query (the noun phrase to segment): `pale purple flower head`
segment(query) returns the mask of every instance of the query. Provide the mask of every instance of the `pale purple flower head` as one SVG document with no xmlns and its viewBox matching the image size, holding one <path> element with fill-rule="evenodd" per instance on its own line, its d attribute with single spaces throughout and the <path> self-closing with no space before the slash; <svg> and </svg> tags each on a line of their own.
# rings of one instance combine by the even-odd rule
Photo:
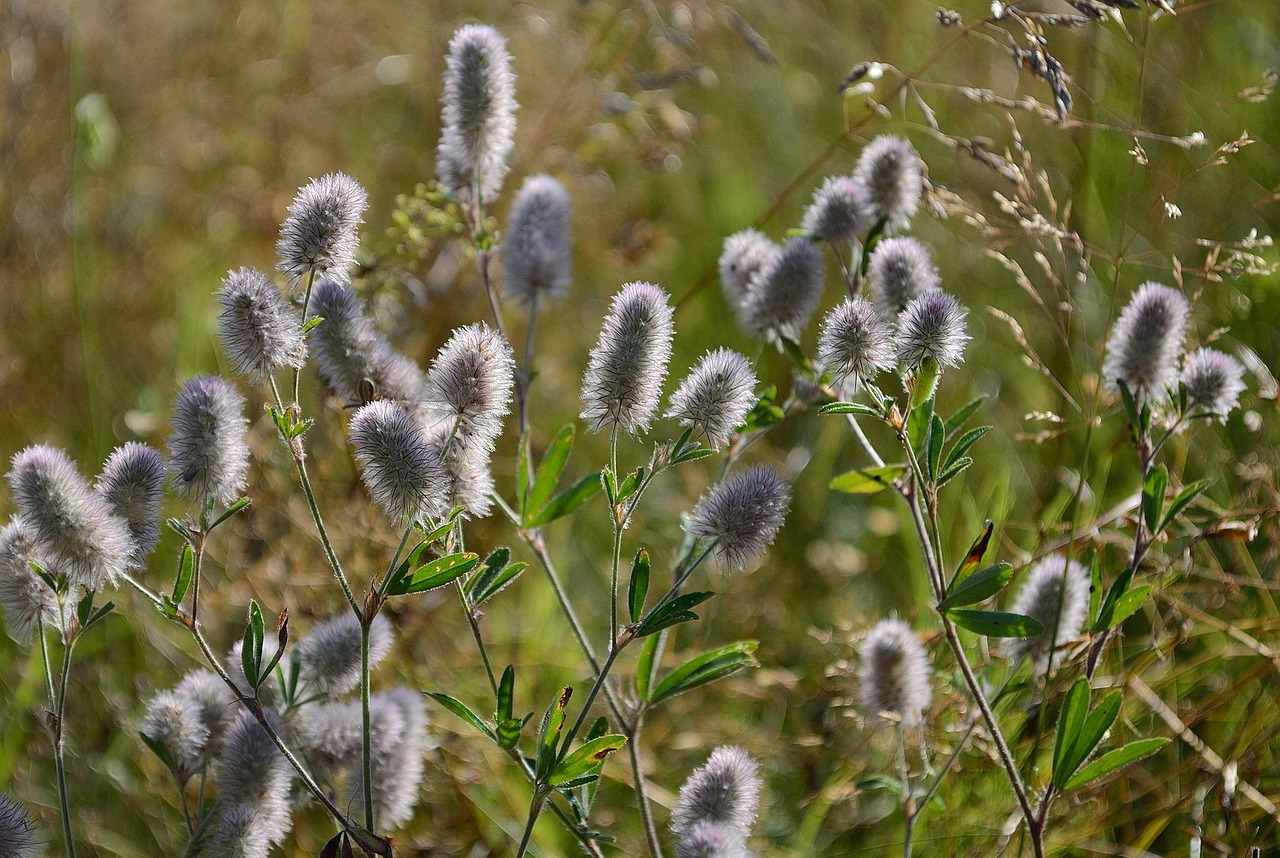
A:
<svg viewBox="0 0 1280 858">
<path fill-rule="evenodd" d="M 736 311 L 740 311 L 746 301 L 752 280 L 761 269 L 771 264 L 774 258 L 781 252 L 781 248 L 762 233 L 754 229 L 747 229 L 732 235 L 725 239 L 719 265 L 722 287 L 729 303 Z"/>
<path fill-rule="evenodd" d="M 782 524 L 790 502 L 790 485 L 775 471 L 766 465 L 757 465 L 733 474 L 711 488 L 697 503 L 686 524 L 686 529 L 695 539 L 715 540 L 714 554 L 729 568 L 744 568 L 760 557 L 773 542 Z"/>
<path fill-rule="evenodd" d="M 675 858 L 751 858 L 751 853 L 747 852 L 744 836 L 730 825 L 713 821 L 702 821 L 694 824 L 680 834 L 675 841 Z"/>
<path fill-rule="evenodd" d="M 58 629 L 59 617 L 56 593 L 34 572 L 31 566 L 32 561 L 47 565 L 33 530 L 20 518 L 15 518 L 0 531 L 0 606 L 3 610 L 8 634 L 17 642 L 23 644 L 29 643 L 41 620 L 47 625 Z"/>
<path fill-rule="evenodd" d="M 872 299 L 881 312 L 890 317 L 898 316 L 912 300 L 925 292 L 938 288 L 940 283 L 939 276 L 928 251 L 920 242 L 911 237 L 894 237 L 882 240 L 875 246 L 868 269 Z"/>
<path fill-rule="evenodd" d="M 671 816 L 671 830 L 678 840 L 684 839 L 700 823 L 715 823 L 726 826 L 743 838 L 747 837 L 755 820 L 761 786 L 756 762 L 740 747 L 722 746 L 714 750 L 704 765 L 694 771 L 681 788 L 678 800 Z"/>
<path fill-rule="evenodd" d="M 89 590 L 115 585 L 119 576 L 127 571 L 135 547 L 125 520 L 114 514 L 108 503 L 91 489 L 64 451 L 45 445 L 27 447 L 14 456 L 8 477 L 16 506 L 50 566 L 49 571 L 65 573 L 71 583 Z"/>
<path fill-rule="evenodd" d="M 871 303 L 861 296 L 853 296 L 832 310 L 824 319 L 818 343 L 818 361 L 824 371 L 832 373 L 833 383 L 846 395 L 853 395 L 863 383 L 882 371 L 893 369 L 895 358 L 892 329 Z"/>
<path fill-rule="evenodd" d="M 694 429 L 695 435 L 705 436 L 714 448 L 726 444 L 754 406 L 757 380 L 750 363 L 742 354 L 726 349 L 719 349 L 704 356 L 671 397 L 667 417 L 678 419 L 681 423 Z"/>
<path fill-rule="evenodd" d="M 514 77 L 505 37 L 488 25 L 468 25 L 458 30 L 451 39 L 447 58 L 442 103 L 442 135 L 438 146 L 437 171 L 441 184 L 460 199 L 471 202 L 478 184 L 482 203 L 488 204 L 496 199 L 509 168 L 508 158 L 513 146 L 515 119 Z"/>
<path fill-rule="evenodd" d="M 42 852 L 42 844 L 38 837 L 38 832 L 28 813 L 24 807 L 7 795 L 0 793 L 0 855 L 4 858 L 34 858 Z"/>
<path fill-rule="evenodd" d="M 188 381 L 179 393 L 175 402 L 169 446 L 169 470 L 171 485 L 184 495 L 201 501 L 211 496 L 224 505 L 230 505 L 242 495 L 246 487 L 249 464 L 249 451 L 245 438 L 248 422 L 244 415 L 245 400 L 232 384 L 218 376 L 199 376 Z"/>
<path fill-rule="evenodd" d="M 1237 406 L 1240 394 L 1246 389 L 1243 365 L 1234 358 L 1222 352 L 1209 348 L 1201 348 L 1187 356 L 1181 379 L 1186 388 L 1189 413 L 1203 412 L 1217 416 L 1224 423 L 1228 414 Z"/>
<path fill-rule="evenodd" d="M 804 213 L 801 228 L 815 239 L 852 242 L 860 239 L 874 222 L 871 218 L 871 202 L 865 188 L 851 177 L 827 177 L 815 194 L 811 203 Z"/>
<path fill-rule="evenodd" d="M 965 345 L 970 338 L 966 332 L 966 312 L 955 297 L 941 290 L 935 289 L 926 292 L 911 300 L 898 318 L 896 335 L 898 363 L 905 369 L 918 370 L 931 359 L 941 367 L 956 367 L 962 362 Z"/>
<path fill-rule="evenodd" d="M 358 686 L 361 674 L 361 631 L 359 622 L 351 611 L 344 611 L 318 624 L 299 641 L 295 652 L 300 668 L 300 681 L 308 687 L 332 698 L 348 693 Z M 373 669 L 386 655 L 393 645 L 393 633 L 390 622 L 384 615 L 379 614 L 371 624 L 369 638 L 369 666 Z"/>
<path fill-rule="evenodd" d="M 148 703 L 140 728 L 142 735 L 168 751 L 176 763 L 191 772 L 198 766 L 210 736 L 209 730 L 198 701 L 172 690 L 158 693 Z"/>
<path fill-rule="evenodd" d="M 211 840 L 218 841 L 222 830 L 228 835 L 234 833 L 247 842 L 264 842 L 270 847 L 281 843 L 292 827 L 292 809 L 290 799 L 293 769 L 266 731 L 249 711 L 242 710 L 227 733 L 215 765 L 215 781 L 218 786 L 218 807 Z M 284 725 L 274 712 L 267 710 L 267 720 L 278 734 Z M 232 855 L 247 854 L 230 850 L 222 854 Z"/>
<path fill-rule="evenodd" d="M 146 559 L 159 542 L 161 514 L 166 465 L 162 454 L 149 446 L 136 442 L 128 442 L 114 450 L 105 463 L 96 485 L 96 491 L 109 505 L 114 514 L 124 519 L 133 538 L 134 548 L 130 558 L 131 568 L 145 569 Z"/>
<path fill-rule="evenodd" d="M 1175 289 L 1153 282 L 1146 282 L 1137 290 L 1116 320 L 1106 347 L 1106 354 L 1102 369 L 1103 383 L 1112 390 L 1118 390 L 1121 381 L 1138 401 L 1160 397 L 1177 382 L 1179 358 L 1182 352 L 1186 325 L 1190 309 L 1186 298 Z"/>
<path fill-rule="evenodd" d="M 205 743 L 203 754 L 206 758 L 216 755 L 223 737 L 236 714 L 237 705 L 228 687 L 218 675 L 207 669 L 199 669 L 186 674 L 174 689 L 174 694 L 192 704 L 199 713 L 200 722 L 204 727 L 208 737 Z M 240 664 L 238 657 L 234 664 Z M 268 648 L 264 641 L 264 651 Z"/>
<path fill-rule="evenodd" d="M 219 317 L 220 336 L 224 350 L 235 371 L 256 379 L 262 378 L 284 367 L 299 368 L 305 363 L 306 346 L 299 316 L 265 275 L 254 269 L 242 268 L 228 273 L 217 296 L 222 311 Z"/>
<path fill-rule="evenodd" d="M 371 730 L 372 793 L 376 817 L 380 825 L 392 830 L 400 827 L 410 820 L 417 802 L 425 766 L 427 715 L 421 694 L 407 688 L 399 687 L 373 696 L 370 702 Z M 351 767 L 348 783 L 349 797 L 354 800 L 363 795 L 363 774 L 361 761 L 357 758 Z"/>
<path fill-rule="evenodd" d="M 336 171 L 311 181 L 300 189 L 289 209 L 289 215 L 282 226 L 277 246 L 279 270 L 295 278 L 313 271 L 323 275 L 344 277 L 354 263 L 358 240 L 357 230 L 367 205 L 367 193 L 351 176 Z"/>
<path fill-rule="evenodd" d="M 523 303 L 530 303 L 535 296 L 546 299 L 558 297 L 570 283 L 571 258 L 570 249 L 570 197 L 561 183 L 547 175 L 535 175 L 526 179 L 516 197 L 511 210 L 508 227 L 502 242 L 504 273 L 503 284 L 509 296 Z"/>
<path fill-rule="evenodd" d="M 268 858 L 272 845 L 273 819 L 256 804 L 219 802 L 216 808 L 215 816 L 203 845 L 201 854 L 213 858 Z"/>
<path fill-rule="evenodd" d="M 583 409 L 580 416 L 596 431 L 613 425 L 636 435 L 644 433 L 658 410 L 662 384 L 666 375 L 674 336 L 673 312 L 666 292 L 650 283 L 628 283 L 614 296 L 596 347 L 591 350 L 582 390 Z"/>
<path fill-rule="evenodd" d="M 503 336 L 482 322 L 456 329 L 441 349 L 426 376 L 424 403 L 427 413 L 447 426 L 451 438 L 450 447 L 465 454 L 487 459 L 502 431 L 513 393 L 515 364 L 511 349 Z"/>
<path fill-rule="evenodd" d="M 1026 575 L 1024 582 L 1010 610 L 1037 620 L 1045 627 L 1045 633 L 1029 638 L 1010 638 L 1005 643 L 1005 651 L 1010 659 L 1031 658 L 1037 671 L 1045 670 L 1051 652 L 1062 646 L 1080 634 L 1088 614 L 1090 598 L 1091 575 L 1083 565 L 1059 555 L 1050 555 L 1037 562 Z"/>
<path fill-rule="evenodd" d="M 872 222 L 885 219 L 888 231 L 897 231 L 906 227 L 917 209 L 923 190 L 923 165 L 917 152 L 907 140 L 893 135 L 880 135 L 871 141 L 861 152 L 853 178 L 866 189 L 870 204 Z"/>
<path fill-rule="evenodd" d="M 751 281 L 742 309 L 741 320 L 747 332 L 760 337 L 784 337 L 797 340 L 817 308 L 825 283 L 825 268 L 822 254 L 817 245 L 807 238 L 793 238 L 786 243 L 778 254 L 757 272 Z"/>
<path fill-rule="evenodd" d="M 882 620 L 871 629 L 860 650 L 861 666 L 859 676 L 861 705 L 866 715 L 874 721 L 897 721 L 906 726 L 920 725 L 930 703 L 931 695 L 930 680 L 931 670 L 926 653 L 918 637 L 906 623 L 899 620 Z"/>
<path fill-rule="evenodd" d="M 432 445 L 424 432 L 401 405 L 381 399 L 363 407 L 355 414 L 350 426 L 351 441 L 363 480 L 373 499 L 394 522 L 406 518 L 437 517 L 446 512 L 443 502 L 449 491 L 450 479 L 438 448 Z"/>
</svg>

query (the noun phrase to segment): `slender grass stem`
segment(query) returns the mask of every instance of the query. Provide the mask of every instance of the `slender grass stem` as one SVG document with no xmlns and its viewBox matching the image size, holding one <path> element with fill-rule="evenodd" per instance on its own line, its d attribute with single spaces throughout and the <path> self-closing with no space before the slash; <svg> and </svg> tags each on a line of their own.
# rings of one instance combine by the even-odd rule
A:
<svg viewBox="0 0 1280 858">
<path fill-rule="evenodd" d="M 468 599 L 460 579 L 455 579 L 454 584 L 470 627 L 473 637 L 476 642 L 492 691 L 496 697 L 498 690 L 498 684 L 489 654 L 481 632 L 475 612 Z"/>
<path fill-rule="evenodd" d="M 616 648 L 618 637 L 619 620 L 618 614 L 619 575 L 623 521 L 620 517 L 617 507 L 611 503 L 609 511 L 613 532 L 611 568 L 610 607 L 610 625 L 609 640 L 611 649 Z M 616 422 L 611 430 L 610 445 L 610 474 L 614 485 L 620 485 L 617 462 L 617 442 L 618 428 Z"/>
</svg>

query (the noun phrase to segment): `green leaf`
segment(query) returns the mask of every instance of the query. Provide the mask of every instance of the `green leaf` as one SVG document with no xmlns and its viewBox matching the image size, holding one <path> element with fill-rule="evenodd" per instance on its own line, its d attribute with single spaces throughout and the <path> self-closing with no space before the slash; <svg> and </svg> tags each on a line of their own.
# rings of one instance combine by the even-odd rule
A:
<svg viewBox="0 0 1280 858">
<path fill-rule="evenodd" d="M 1111 627 L 1119 626 L 1125 620 L 1141 608 L 1152 590 L 1151 585 L 1141 585 L 1128 591 L 1116 601 L 1111 621 Z"/>
<path fill-rule="evenodd" d="M 497 737 L 492 729 L 472 710 L 465 703 L 447 694 L 436 692 L 423 692 L 429 697 L 489 738 L 496 741 Z"/>
<path fill-rule="evenodd" d="M 1116 579 L 1103 600 L 1093 627 L 1093 632 L 1100 632 L 1111 628 L 1115 625 L 1114 618 L 1119 600 L 1127 591 L 1133 576 L 1132 568 L 1127 568 Z"/>
<path fill-rule="evenodd" d="M 971 575 L 952 588 L 951 592 L 938 606 L 939 611 L 946 612 L 952 608 L 975 604 L 993 596 L 1002 590 L 1013 578 L 1013 567 L 1005 562 L 1001 562 Z"/>
<path fill-rule="evenodd" d="M 466 507 L 458 506 L 453 509 L 445 521 L 425 535 L 422 540 L 411 553 L 408 560 L 409 565 L 417 565 L 421 560 L 422 556 L 428 548 L 446 537 L 453 528 L 457 520 Z"/>
<path fill-rule="evenodd" d="M 575 510 L 601 489 L 600 473 L 596 472 L 583 477 L 569 489 L 553 498 L 525 523 L 527 527 L 541 527 Z"/>
<path fill-rule="evenodd" d="M 1116 720 L 1121 706 L 1121 691 L 1115 690 L 1108 694 L 1089 714 L 1084 722 L 1069 756 L 1065 762 L 1062 783 L 1057 782 L 1055 769 L 1055 783 L 1061 788 L 1092 754 Z"/>
<path fill-rule="evenodd" d="M 945 429 L 942 419 L 935 413 L 932 417 L 928 438 L 927 473 L 931 479 L 936 479 L 939 473 Z"/>
<path fill-rule="evenodd" d="M 389 595 L 403 595 L 421 593 L 446 585 L 470 571 L 479 561 L 478 555 L 468 552 L 449 555 L 432 561 L 403 576 L 397 575 L 390 583 L 387 591 Z"/>
<path fill-rule="evenodd" d="M 983 611 L 958 609 L 949 611 L 945 615 L 956 624 L 970 631 L 990 637 L 1015 637 L 1022 638 L 1033 637 L 1044 633 L 1044 626 L 1037 620 L 1031 617 L 1014 613 L 999 611 Z"/>
<path fill-rule="evenodd" d="M 302 326 L 300 331 L 305 335 L 325 321 L 325 317 L 316 315 L 317 316 L 310 316 Z"/>
<path fill-rule="evenodd" d="M 1173 500 L 1160 523 L 1157 533 L 1165 530 L 1181 512 L 1185 509 L 1206 489 L 1213 483 L 1214 479 L 1203 479 L 1187 485 Z"/>
<path fill-rule="evenodd" d="M 615 503 L 620 503 L 631 497 L 637 489 L 644 478 L 646 470 L 644 466 L 640 466 L 625 477 L 620 485 L 617 486 Z"/>
<path fill-rule="evenodd" d="M 1089 616 L 1096 622 L 1099 613 L 1102 595 L 1100 557 L 1095 553 L 1091 563 L 1091 574 Z"/>
<path fill-rule="evenodd" d="M 495 722 L 501 722 L 511 718 L 513 710 L 515 671 L 513 665 L 508 665 L 504 671 L 497 692 L 497 704 L 495 714 Z"/>
<path fill-rule="evenodd" d="M 714 592 L 695 592 L 682 595 L 655 607 L 639 624 L 636 630 L 636 637 L 647 636 L 673 625 L 698 619 L 698 615 L 694 614 L 690 609 L 712 597 Z"/>
<path fill-rule="evenodd" d="M 608 734 L 589 741 L 571 753 L 556 767 L 554 773 L 546 780 L 550 786 L 562 786 L 583 776 L 598 768 L 612 754 L 622 747 L 627 741 L 625 736 L 617 734 Z"/>
<path fill-rule="evenodd" d="M 665 677 L 653 691 L 650 702 L 655 704 L 674 696 L 730 675 L 744 669 L 759 666 L 754 654 L 758 646 L 758 641 L 742 641 L 713 650 L 696 657 L 675 669 Z"/>
<path fill-rule="evenodd" d="M 646 549 L 642 548 L 635 554 L 629 583 L 628 598 L 629 613 L 632 622 L 638 622 L 643 613 L 650 580 L 651 566 L 649 554 Z"/>
<path fill-rule="evenodd" d="M 152 750 L 170 772 L 176 771 L 178 767 L 178 762 L 172 751 L 165 745 L 152 739 L 143 733 L 138 733 L 139 737 L 148 748 Z"/>
<path fill-rule="evenodd" d="M 1119 389 L 1127 421 L 1136 436 L 1143 434 L 1140 430 L 1142 424 L 1140 412 L 1136 401 L 1126 383 L 1120 379 L 1116 379 L 1117 385 Z"/>
<path fill-rule="evenodd" d="M 648 701 L 657 666 L 656 661 L 657 647 L 660 640 L 659 636 L 649 636 L 643 641 L 636 668 L 636 685 L 639 698 L 643 701 Z"/>
<path fill-rule="evenodd" d="M 560 429 L 556 436 L 549 445 L 537 469 L 533 483 L 529 490 L 526 509 L 541 511 L 553 495 L 561 473 L 566 465 L 574 444 L 575 436 L 573 424 L 568 424 Z"/>
<path fill-rule="evenodd" d="M 467 589 L 468 599 L 473 606 L 478 605 L 495 595 L 507 586 L 528 566 L 523 562 L 506 565 L 510 552 L 504 548 L 490 554 L 468 582 Z M 504 556 L 498 557 L 500 551 L 507 552 Z M 493 561 L 501 559 L 501 564 L 497 564 Z"/>
<path fill-rule="evenodd" d="M 913 450 L 919 451 L 925 449 L 928 432 L 931 426 L 934 409 L 934 401 L 929 398 L 917 405 L 913 403 L 907 415 L 907 436 Z"/>
<path fill-rule="evenodd" d="M 211 524 L 208 530 L 210 532 L 217 527 L 246 508 L 252 503 L 250 497 L 242 497 L 231 505 L 222 515 Z"/>
<path fill-rule="evenodd" d="M 955 572 L 948 589 L 953 590 L 979 567 L 988 549 L 994 528 L 993 522 L 989 519 L 985 521 L 983 532 L 976 538 Z"/>
<path fill-rule="evenodd" d="M 966 456 L 959 459 L 944 469 L 937 482 L 939 487 L 944 486 L 953 479 L 973 464 L 974 460 Z"/>
<path fill-rule="evenodd" d="M 968 431 L 956 442 L 948 453 L 943 468 L 944 472 L 957 462 L 973 445 L 993 428 L 989 426 L 982 426 Z"/>
<path fill-rule="evenodd" d="M 685 446 L 672 458 L 671 463 L 675 464 L 702 459 L 714 455 L 715 451 L 708 448 L 703 448 L 695 444 Z"/>
<path fill-rule="evenodd" d="M 907 465 L 886 465 L 886 466 L 852 470 L 839 475 L 831 480 L 829 487 L 834 490 L 852 494 L 868 494 L 880 491 L 892 485 L 894 481 L 903 476 L 908 470 Z"/>
<path fill-rule="evenodd" d="M 171 599 L 176 604 L 181 604 L 189 588 L 192 579 L 194 567 L 193 561 L 194 557 L 189 544 L 184 544 L 178 560 L 178 565 L 175 575 Z"/>
<path fill-rule="evenodd" d="M 1166 738 L 1154 738 L 1136 741 L 1109 752 L 1080 769 L 1078 773 L 1065 784 L 1064 791 L 1074 790 L 1154 754 L 1163 748 L 1170 740 Z"/>
<path fill-rule="evenodd" d="M 1149 530 L 1154 534 L 1161 519 L 1167 486 L 1168 476 L 1166 466 L 1161 464 L 1151 470 L 1143 486 L 1141 503 L 1143 516 Z"/>
<path fill-rule="evenodd" d="M 277 646 L 275 652 L 266 665 L 262 667 L 261 672 L 264 680 L 271 675 L 285 654 L 289 639 L 288 612 L 286 608 L 280 615 L 277 628 Z"/>
<path fill-rule="evenodd" d="M 261 664 L 264 636 L 264 623 L 261 611 L 255 600 L 251 599 L 248 614 L 248 622 L 242 639 L 241 664 L 246 681 L 255 690 L 260 686 L 262 677 Z"/>
<path fill-rule="evenodd" d="M 879 418 L 881 417 L 881 413 L 875 408 L 871 406 L 859 403 L 849 402 L 835 402 L 823 406 L 818 412 L 823 415 L 836 414 L 857 414 Z"/>
<path fill-rule="evenodd" d="M 537 743 L 536 776 L 538 782 L 545 783 L 552 772 L 557 758 L 557 748 L 564 724 L 567 704 L 573 693 L 572 687 L 565 686 L 558 697 L 548 708 L 540 724 Z"/>
<path fill-rule="evenodd" d="M 985 401 L 986 396 L 980 396 L 971 401 L 945 421 L 945 434 L 948 439 L 954 435 L 977 411 Z"/>
<path fill-rule="evenodd" d="M 1088 712 L 1090 697 L 1089 681 L 1081 676 L 1071 687 L 1065 697 L 1060 711 L 1054 748 L 1052 778 L 1054 784 L 1060 788 L 1068 781 L 1079 764 L 1078 760 L 1072 767 L 1071 763 L 1075 756 L 1075 748 L 1079 741 Z"/>
<path fill-rule="evenodd" d="M 776 424 L 785 419 L 785 412 L 775 404 L 777 390 L 775 385 L 770 385 L 762 394 L 746 417 L 742 426 L 737 428 L 739 432 L 744 433 L 759 430 Z"/>
<path fill-rule="evenodd" d="M 903 795 L 903 788 L 900 780 L 884 775 L 874 775 L 856 782 L 856 788 L 865 792 L 882 791 L 890 793 L 900 800 Z"/>
<path fill-rule="evenodd" d="M 496 743 L 505 750 L 514 749 L 519 743 L 524 726 L 532 715 L 531 713 L 523 718 L 508 718 L 497 723 L 496 728 Z"/>
</svg>

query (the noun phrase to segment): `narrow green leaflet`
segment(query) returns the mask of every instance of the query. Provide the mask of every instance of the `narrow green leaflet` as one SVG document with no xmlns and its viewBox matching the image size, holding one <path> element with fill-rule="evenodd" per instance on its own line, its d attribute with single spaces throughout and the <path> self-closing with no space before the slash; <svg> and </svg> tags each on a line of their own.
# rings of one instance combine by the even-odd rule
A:
<svg viewBox="0 0 1280 858">
<path fill-rule="evenodd" d="M 1167 486 L 1168 476 L 1166 466 L 1162 464 L 1152 469 L 1143 486 L 1141 502 L 1143 516 L 1149 530 L 1156 534 L 1156 528 L 1161 519 Z"/>
<path fill-rule="evenodd" d="M 193 554 L 189 545 L 184 543 L 180 556 L 174 582 L 171 599 L 176 606 L 181 604 L 189 588 L 192 579 L 194 566 L 193 559 Z"/>
<path fill-rule="evenodd" d="M 1071 764 L 1075 757 L 1075 749 L 1079 742 L 1088 712 L 1090 697 L 1090 686 L 1088 680 L 1082 677 L 1071 686 L 1065 697 L 1059 715 L 1053 757 L 1053 783 L 1061 789 L 1079 765 L 1078 760 Z"/>
<path fill-rule="evenodd" d="M 1107 753 L 1085 766 L 1065 784 L 1064 790 L 1073 790 L 1155 754 L 1171 741 L 1166 738 L 1152 738 L 1133 742 Z"/>
<path fill-rule="evenodd" d="M 260 673 L 264 634 L 264 623 L 261 611 L 255 600 L 251 599 L 248 614 L 248 622 L 242 639 L 241 660 L 242 669 L 246 680 L 251 687 L 255 689 L 260 685 Z"/>
<path fill-rule="evenodd" d="M 470 571 L 479 561 L 478 555 L 471 553 L 458 553 L 439 558 L 424 565 L 403 576 L 398 573 L 389 584 L 387 592 L 391 595 L 403 595 L 421 593 L 448 584 Z"/>
<path fill-rule="evenodd" d="M 642 548 L 637 553 L 633 562 L 628 592 L 628 604 L 630 617 L 632 622 L 638 622 L 643 613 L 646 598 L 649 586 L 651 567 L 649 555 L 646 549 Z"/>
<path fill-rule="evenodd" d="M 858 414 L 878 418 L 882 415 L 875 407 L 859 403 L 849 402 L 834 402 L 826 405 L 821 408 L 819 413 L 824 415 L 837 414 Z"/>
<path fill-rule="evenodd" d="M 949 586 L 949 590 L 953 590 L 979 567 L 988 549 L 994 528 L 994 523 L 989 518 L 985 523 L 983 532 L 975 539 L 956 571 Z"/>
<path fill-rule="evenodd" d="M 685 663 L 668 674 L 653 691 L 650 702 L 655 704 L 681 693 L 730 675 L 744 669 L 759 666 L 754 654 L 758 646 L 758 641 L 742 641 L 705 653 Z"/>
<path fill-rule="evenodd" d="M 1139 610 L 1147 599 L 1152 589 L 1151 585 L 1141 585 L 1128 591 L 1116 601 L 1114 610 L 1111 620 L 1112 627 L 1118 626 L 1125 620 Z"/>
<path fill-rule="evenodd" d="M 973 445 L 993 428 L 989 426 L 983 426 L 968 431 L 956 442 L 948 453 L 943 468 L 944 473 L 957 463 Z"/>
<path fill-rule="evenodd" d="M 574 511 L 602 488 L 600 472 L 594 472 L 581 479 L 570 488 L 553 498 L 526 522 L 526 527 L 541 527 Z"/>
<path fill-rule="evenodd" d="M 511 718 L 513 712 L 515 671 L 513 665 L 508 665 L 504 671 L 497 692 L 497 703 L 495 713 L 495 720 L 499 722 Z"/>
<path fill-rule="evenodd" d="M 993 596 L 1002 590 L 1013 578 L 1013 567 L 1005 562 L 1001 562 L 966 577 L 958 583 L 938 606 L 938 610 L 945 612 L 952 608 L 975 604 Z"/>
<path fill-rule="evenodd" d="M 938 478 L 944 440 L 945 430 L 942 419 L 935 413 L 932 418 L 928 435 L 927 460 L 927 472 L 930 478 L 934 479 Z"/>
<path fill-rule="evenodd" d="M 971 401 L 945 421 L 945 434 L 948 439 L 954 435 L 977 411 L 985 401 L 986 396 L 980 396 Z"/>
<path fill-rule="evenodd" d="M 567 463 L 574 444 L 575 436 L 573 423 L 561 428 L 546 450 L 536 472 L 533 482 L 528 491 L 526 506 L 527 510 L 540 511 L 552 497 L 560 476 Z"/>
<path fill-rule="evenodd" d="M 527 513 L 527 498 L 529 489 L 530 471 L 530 442 L 529 433 L 527 428 L 522 434 L 519 440 L 517 455 L 516 480 L 517 485 L 516 506 L 516 513 L 521 522 L 525 520 Z"/>
<path fill-rule="evenodd" d="M 1112 628 L 1115 624 L 1114 618 L 1119 600 L 1124 596 L 1133 577 L 1133 569 L 1125 569 L 1116 579 L 1103 600 L 1094 623 L 1093 630 L 1096 633 Z"/>
<path fill-rule="evenodd" d="M 785 419 L 785 414 L 780 407 L 775 404 L 777 389 L 775 385 L 771 385 L 763 391 L 759 399 L 745 418 L 742 426 L 737 428 L 738 432 L 745 433 L 754 431 L 774 425 Z"/>
<path fill-rule="evenodd" d="M 944 486 L 972 465 L 974 461 L 971 457 L 965 457 L 960 458 L 945 468 L 937 480 L 939 487 Z"/>
<path fill-rule="evenodd" d="M 1157 532 L 1163 532 L 1173 520 L 1182 512 L 1206 489 L 1213 483 L 1214 479 L 1203 479 L 1187 485 L 1175 498 L 1170 504 L 1160 524 Z"/>
<path fill-rule="evenodd" d="M 510 553 L 507 548 L 500 548 L 491 553 L 477 569 L 467 583 L 467 595 L 471 605 L 478 605 L 495 595 L 513 581 L 528 565 L 523 562 L 508 564 Z"/>
<path fill-rule="evenodd" d="M 990 637 L 1033 637 L 1044 633 L 1044 626 L 1037 620 L 1031 617 L 1014 613 L 998 611 L 982 611 L 962 609 L 947 611 L 946 616 L 957 625 L 970 631 Z"/>
<path fill-rule="evenodd" d="M 642 701 L 648 701 L 657 666 L 655 662 L 659 637 L 655 636 L 649 636 L 643 641 L 636 669 L 636 684 L 639 697 Z"/>
<path fill-rule="evenodd" d="M 248 507 L 251 503 L 250 497 L 242 497 L 231 505 L 221 516 L 212 523 L 208 529 L 210 532 L 218 526 Z"/>
<path fill-rule="evenodd" d="M 573 693 L 573 687 L 565 686 L 555 701 L 548 708 L 540 724 L 537 743 L 536 774 L 538 782 L 545 783 L 552 772 L 556 762 L 558 745 L 565 721 L 567 704 Z"/>
<path fill-rule="evenodd" d="M 547 781 L 552 786 L 563 786 L 596 770 L 612 754 L 622 747 L 627 741 L 625 736 L 617 734 L 608 734 L 590 740 L 566 757 L 556 768 Z"/>
<path fill-rule="evenodd" d="M 695 592 L 679 596 L 664 604 L 660 605 L 641 621 L 636 630 L 636 637 L 643 637 L 677 624 L 693 620 L 699 618 L 690 609 L 713 596 L 714 592 Z"/>
<path fill-rule="evenodd" d="M 839 475 L 831 480 L 829 487 L 834 490 L 852 494 L 868 494 L 878 492 L 891 486 L 894 481 L 904 476 L 909 468 L 905 465 L 888 465 L 886 466 L 853 470 Z"/>
<path fill-rule="evenodd" d="M 447 694 L 436 692 L 423 692 L 429 697 L 492 740 L 497 740 L 494 731 L 486 724 L 482 718 L 461 701 Z"/>
</svg>

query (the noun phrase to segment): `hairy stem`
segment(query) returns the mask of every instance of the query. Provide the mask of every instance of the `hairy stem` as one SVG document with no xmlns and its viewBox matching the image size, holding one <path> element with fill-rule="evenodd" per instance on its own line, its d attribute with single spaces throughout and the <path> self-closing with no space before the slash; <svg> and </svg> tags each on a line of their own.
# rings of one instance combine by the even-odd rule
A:
<svg viewBox="0 0 1280 858">
<path fill-rule="evenodd" d="M 64 755 L 63 726 L 66 680 L 70 662 L 71 645 L 64 642 L 64 651 L 60 681 L 56 691 L 50 661 L 43 617 L 39 617 L 37 632 L 39 637 L 52 723 L 52 742 L 60 806 L 63 838 L 69 858 L 75 858 L 76 853 L 73 836 Z"/>
<path fill-rule="evenodd" d="M 636 715 L 627 743 L 633 772 L 635 793 L 649 852 L 651 858 L 664 858 L 645 785 L 645 781 L 641 761 L 640 744 L 644 713 L 642 709 Z"/>
</svg>

